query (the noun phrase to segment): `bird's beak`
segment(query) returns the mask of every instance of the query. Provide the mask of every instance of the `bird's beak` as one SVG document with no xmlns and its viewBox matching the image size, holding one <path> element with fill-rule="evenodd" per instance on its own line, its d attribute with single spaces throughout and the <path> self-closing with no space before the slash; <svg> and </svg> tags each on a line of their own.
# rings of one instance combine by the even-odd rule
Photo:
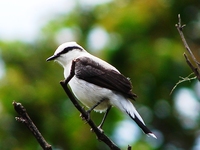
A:
<svg viewBox="0 0 200 150">
<path fill-rule="evenodd" d="M 57 55 L 54 55 L 50 56 L 50 57 L 46 59 L 46 61 L 50 61 L 54 60 L 59 56 Z"/>
</svg>

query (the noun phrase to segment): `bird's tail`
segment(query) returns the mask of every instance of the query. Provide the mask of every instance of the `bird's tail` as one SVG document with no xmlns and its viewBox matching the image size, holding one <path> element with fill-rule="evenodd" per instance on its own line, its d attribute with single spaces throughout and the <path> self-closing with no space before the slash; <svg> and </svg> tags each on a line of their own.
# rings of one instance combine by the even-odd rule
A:
<svg viewBox="0 0 200 150">
<path fill-rule="evenodd" d="M 137 124 L 143 131 L 144 133 L 154 138 L 157 138 L 147 127 L 144 122 L 142 118 L 137 111 L 133 105 L 129 100 L 123 100 L 119 101 L 121 102 L 121 107 L 117 107 L 119 108 L 123 111 L 127 113 Z"/>
</svg>

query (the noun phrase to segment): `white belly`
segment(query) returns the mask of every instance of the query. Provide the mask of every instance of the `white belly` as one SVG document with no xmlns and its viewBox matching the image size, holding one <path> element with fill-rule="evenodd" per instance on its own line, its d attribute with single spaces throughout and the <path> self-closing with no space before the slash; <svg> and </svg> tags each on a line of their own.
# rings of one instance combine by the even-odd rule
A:
<svg viewBox="0 0 200 150">
<path fill-rule="evenodd" d="M 103 102 L 94 109 L 96 111 L 101 111 L 99 112 L 106 111 L 106 110 L 110 105 L 110 98 L 113 94 L 113 92 L 112 91 L 108 89 L 102 88 L 93 84 L 87 82 L 83 80 L 79 79 L 74 76 L 70 81 L 69 84 L 72 90 L 72 91 L 79 101 L 80 101 L 86 106 L 90 108 L 94 106 L 96 104 L 103 99 L 105 99 Z"/>
</svg>

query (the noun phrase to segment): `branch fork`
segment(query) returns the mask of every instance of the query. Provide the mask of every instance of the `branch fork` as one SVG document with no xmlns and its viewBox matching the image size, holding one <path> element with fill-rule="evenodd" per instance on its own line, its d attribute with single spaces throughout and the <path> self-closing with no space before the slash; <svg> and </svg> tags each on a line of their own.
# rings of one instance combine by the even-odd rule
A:
<svg viewBox="0 0 200 150">
<path fill-rule="evenodd" d="M 192 64 L 191 61 L 186 54 L 187 53 L 184 53 L 184 57 L 185 57 L 187 63 L 192 70 L 199 81 L 200 81 L 200 64 L 195 57 L 187 43 L 183 33 L 183 29 L 186 25 L 184 24 L 183 26 L 181 23 L 181 18 L 179 13 L 178 18 L 178 23 L 175 25 L 179 33 L 185 48 L 191 57 L 193 62 L 194 62 L 195 65 Z"/>
</svg>

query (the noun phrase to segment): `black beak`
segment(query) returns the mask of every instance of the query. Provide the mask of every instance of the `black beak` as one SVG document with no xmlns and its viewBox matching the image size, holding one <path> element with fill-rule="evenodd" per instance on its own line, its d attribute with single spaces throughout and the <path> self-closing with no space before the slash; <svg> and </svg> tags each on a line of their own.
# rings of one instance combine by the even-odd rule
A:
<svg viewBox="0 0 200 150">
<path fill-rule="evenodd" d="M 52 55 L 54 56 L 50 56 L 50 57 L 46 59 L 46 61 L 50 61 L 54 60 L 58 57 L 60 56 L 57 55 Z"/>
</svg>

